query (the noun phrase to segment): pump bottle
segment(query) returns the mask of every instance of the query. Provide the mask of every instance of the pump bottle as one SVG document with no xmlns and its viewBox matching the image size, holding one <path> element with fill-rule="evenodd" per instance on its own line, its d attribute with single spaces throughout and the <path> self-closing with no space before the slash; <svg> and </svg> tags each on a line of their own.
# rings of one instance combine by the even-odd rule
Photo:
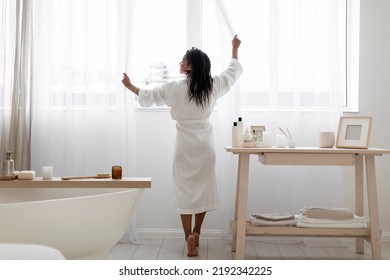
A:
<svg viewBox="0 0 390 280">
<path fill-rule="evenodd" d="M 238 127 L 239 133 L 239 137 L 238 144 L 241 148 L 243 145 L 243 140 L 244 126 L 243 122 L 242 117 L 238 117 L 237 125 Z"/>
<path fill-rule="evenodd" d="M 240 139 L 239 134 L 240 136 L 239 132 L 239 128 L 236 121 L 235 123 L 234 121 L 232 128 L 232 147 L 238 147 L 240 146 L 239 141 Z"/>
</svg>

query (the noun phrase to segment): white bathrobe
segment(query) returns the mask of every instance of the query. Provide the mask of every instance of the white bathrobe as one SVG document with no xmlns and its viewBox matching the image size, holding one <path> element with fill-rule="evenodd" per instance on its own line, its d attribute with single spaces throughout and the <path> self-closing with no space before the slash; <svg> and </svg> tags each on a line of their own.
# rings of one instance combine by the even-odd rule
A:
<svg viewBox="0 0 390 280">
<path fill-rule="evenodd" d="M 243 71 L 240 63 L 236 59 L 232 59 L 226 70 L 214 77 L 212 93 L 210 96 L 210 103 L 205 105 L 203 108 L 196 105 L 193 101 L 189 102 L 188 87 L 185 79 L 178 81 L 169 82 L 161 86 L 150 90 L 142 89 L 139 92 L 139 104 L 146 107 L 154 105 L 160 106 L 167 105 L 170 109 L 172 119 L 177 121 L 176 126 L 177 131 L 176 138 L 176 142 L 173 159 L 173 185 L 176 198 L 176 205 L 178 214 L 194 214 L 217 209 L 218 204 L 217 185 L 215 171 L 215 151 L 212 126 L 208 120 L 217 99 L 227 93 L 237 80 Z"/>
</svg>

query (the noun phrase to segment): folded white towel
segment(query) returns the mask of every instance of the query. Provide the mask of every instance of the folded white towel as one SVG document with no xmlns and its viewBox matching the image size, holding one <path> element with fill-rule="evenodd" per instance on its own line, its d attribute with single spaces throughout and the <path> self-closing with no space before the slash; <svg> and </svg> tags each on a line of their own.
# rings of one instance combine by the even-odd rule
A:
<svg viewBox="0 0 390 280">
<path fill-rule="evenodd" d="M 315 228 L 363 228 L 361 229 L 369 227 L 367 223 L 356 222 L 354 223 L 327 223 L 319 224 L 311 223 L 307 223 L 303 221 L 297 221 L 296 227 Z"/>
<path fill-rule="evenodd" d="M 291 219 L 277 220 L 270 221 L 270 220 L 259 219 L 253 216 L 250 216 L 250 221 L 252 225 L 259 226 L 292 226 L 296 225 L 296 220 L 293 215 L 293 218 Z"/>
<path fill-rule="evenodd" d="M 31 170 L 26 170 L 18 172 L 18 179 L 21 180 L 33 180 L 35 177 L 35 171 Z"/>
<path fill-rule="evenodd" d="M 356 216 L 352 219 L 342 219 L 344 220 L 336 219 L 322 219 L 308 218 L 303 215 L 297 215 L 297 222 L 296 226 L 298 227 L 302 227 L 325 228 L 367 228 L 368 226 L 367 221 L 365 217 Z"/>
<path fill-rule="evenodd" d="M 268 221 L 277 221 L 294 219 L 294 215 L 293 215 L 289 213 L 267 213 L 263 214 L 253 213 L 252 216 L 258 219 L 260 219 Z"/>
<path fill-rule="evenodd" d="M 305 206 L 299 211 L 302 213 L 304 213 L 309 210 L 313 210 L 317 209 L 322 210 L 334 212 L 344 212 L 349 211 L 348 208 L 342 207 L 332 207 L 317 205 L 314 205 L 310 206 Z"/>
<path fill-rule="evenodd" d="M 306 223 L 321 224 L 331 223 L 334 224 L 357 223 L 365 223 L 367 222 L 365 217 L 356 216 L 356 214 L 353 219 L 325 219 L 309 218 L 304 215 L 298 215 L 298 220 L 302 221 Z"/>
<path fill-rule="evenodd" d="M 349 211 L 332 211 L 320 209 L 310 209 L 301 212 L 302 214 L 303 215 L 309 218 L 324 219 L 353 219 L 354 217 L 354 213 Z"/>
</svg>

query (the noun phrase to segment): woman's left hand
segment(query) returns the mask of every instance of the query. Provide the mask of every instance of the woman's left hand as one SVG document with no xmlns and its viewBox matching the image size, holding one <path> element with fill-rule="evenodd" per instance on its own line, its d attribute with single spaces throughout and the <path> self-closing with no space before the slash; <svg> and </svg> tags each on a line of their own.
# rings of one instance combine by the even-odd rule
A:
<svg viewBox="0 0 390 280">
<path fill-rule="evenodd" d="M 129 88 L 131 85 L 131 81 L 129 77 L 128 77 L 126 73 L 123 73 L 123 77 L 122 82 L 123 83 L 125 87 Z"/>
<path fill-rule="evenodd" d="M 128 89 L 137 95 L 138 95 L 140 89 L 132 84 L 130 79 L 125 72 L 124 74 L 123 72 L 123 77 L 122 82 L 127 89 Z"/>
</svg>

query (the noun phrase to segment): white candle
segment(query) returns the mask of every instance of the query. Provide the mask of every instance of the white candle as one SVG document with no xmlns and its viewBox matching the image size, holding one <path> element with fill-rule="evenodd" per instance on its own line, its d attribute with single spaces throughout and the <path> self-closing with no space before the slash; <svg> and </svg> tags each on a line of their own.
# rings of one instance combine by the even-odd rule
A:
<svg viewBox="0 0 390 280">
<path fill-rule="evenodd" d="M 273 141 L 272 136 L 272 132 L 268 131 L 264 131 L 263 134 L 263 147 L 272 147 Z"/>
<path fill-rule="evenodd" d="M 318 136 L 318 146 L 321 148 L 331 148 L 334 146 L 335 142 L 335 137 L 334 132 L 320 132 Z"/>
<path fill-rule="evenodd" d="M 276 136 L 276 147 L 281 148 L 285 148 L 286 146 L 286 141 L 287 139 L 285 135 L 280 135 L 282 134 Z"/>
<path fill-rule="evenodd" d="M 43 179 L 52 179 L 53 175 L 53 167 L 51 166 L 44 166 L 42 167 Z"/>
</svg>

